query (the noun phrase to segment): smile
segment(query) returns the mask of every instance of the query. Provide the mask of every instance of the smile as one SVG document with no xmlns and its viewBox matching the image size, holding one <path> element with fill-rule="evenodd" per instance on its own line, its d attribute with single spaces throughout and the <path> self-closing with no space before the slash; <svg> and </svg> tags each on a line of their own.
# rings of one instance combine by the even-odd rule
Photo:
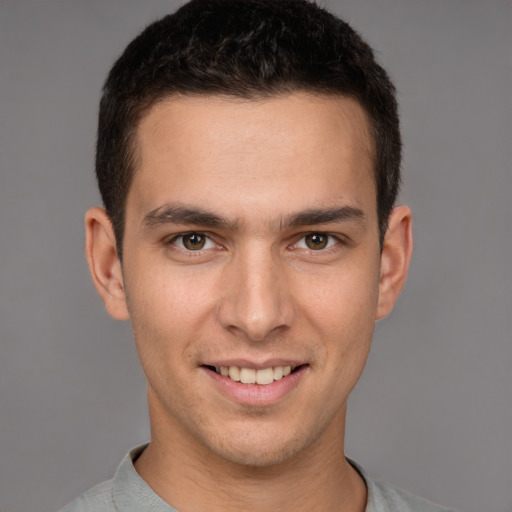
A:
<svg viewBox="0 0 512 512">
<path fill-rule="evenodd" d="M 234 402 L 253 407 L 264 407 L 277 403 L 298 388 L 310 372 L 310 364 L 297 361 L 269 361 L 260 365 L 248 363 L 239 360 L 231 364 L 227 361 L 219 362 L 212 364 L 205 364 L 201 366 L 217 390 Z"/>
<path fill-rule="evenodd" d="M 268 385 L 289 375 L 295 368 L 291 366 L 278 366 L 261 369 L 256 370 L 256 369 L 234 366 L 219 366 L 221 367 L 215 367 L 215 372 L 236 382 L 240 382 L 246 384 Z"/>
</svg>

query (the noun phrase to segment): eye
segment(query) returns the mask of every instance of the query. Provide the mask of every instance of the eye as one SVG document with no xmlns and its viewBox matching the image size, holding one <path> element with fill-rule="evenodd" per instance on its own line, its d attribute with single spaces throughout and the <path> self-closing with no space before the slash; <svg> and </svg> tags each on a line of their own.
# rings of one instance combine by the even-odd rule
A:
<svg viewBox="0 0 512 512">
<path fill-rule="evenodd" d="M 333 236 L 325 233 L 319 232 L 311 233 L 303 237 L 295 246 L 296 248 L 303 249 L 307 249 L 315 251 L 319 251 L 333 247 L 339 241 Z"/>
<path fill-rule="evenodd" d="M 176 246 L 181 249 L 189 251 L 196 251 L 214 248 L 216 245 L 209 237 L 202 233 L 196 232 L 191 232 L 185 234 L 179 235 L 172 239 L 170 243 Z"/>
</svg>

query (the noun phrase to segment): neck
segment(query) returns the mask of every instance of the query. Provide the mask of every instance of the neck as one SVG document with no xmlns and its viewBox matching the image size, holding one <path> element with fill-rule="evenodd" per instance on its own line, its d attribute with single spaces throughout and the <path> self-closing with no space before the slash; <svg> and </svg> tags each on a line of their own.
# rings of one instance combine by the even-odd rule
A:
<svg viewBox="0 0 512 512">
<path fill-rule="evenodd" d="M 161 428 L 152 428 L 152 441 L 135 464 L 136 471 L 161 498 L 182 512 L 201 510 L 229 512 L 234 511 L 260 512 L 270 510 L 293 510 L 297 512 L 316 510 L 328 512 L 364 512 L 366 504 L 366 488 L 362 479 L 344 458 L 344 434 L 345 410 L 340 416 L 314 444 L 292 458 L 279 464 L 261 467 L 242 465 L 228 461 L 211 452 L 176 425 L 170 431 L 162 432 L 161 423 L 156 423 Z"/>
</svg>

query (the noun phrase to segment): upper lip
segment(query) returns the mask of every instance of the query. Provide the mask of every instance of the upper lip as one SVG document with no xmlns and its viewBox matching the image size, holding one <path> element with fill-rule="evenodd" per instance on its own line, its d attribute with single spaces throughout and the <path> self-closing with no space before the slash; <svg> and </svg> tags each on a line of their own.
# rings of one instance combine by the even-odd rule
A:
<svg viewBox="0 0 512 512">
<path fill-rule="evenodd" d="M 248 368 L 256 370 L 267 369 L 265 368 L 284 366 L 290 366 L 293 368 L 306 364 L 305 361 L 296 359 L 276 358 L 258 361 L 245 359 L 242 358 L 238 359 L 229 358 L 231 359 L 221 359 L 208 361 L 202 364 L 202 366 L 225 367 L 236 366 L 242 368 Z"/>
</svg>

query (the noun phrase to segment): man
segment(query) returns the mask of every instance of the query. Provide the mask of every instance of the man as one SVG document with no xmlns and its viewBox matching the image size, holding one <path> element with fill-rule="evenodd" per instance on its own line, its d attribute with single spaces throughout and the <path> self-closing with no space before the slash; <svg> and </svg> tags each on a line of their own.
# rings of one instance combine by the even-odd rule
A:
<svg viewBox="0 0 512 512">
<path fill-rule="evenodd" d="M 401 146 L 394 89 L 384 70 L 374 61 L 372 51 L 347 24 L 307 1 L 194 0 L 148 28 L 128 46 L 107 77 L 100 108 L 96 169 L 105 209 L 93 208 L 86 215 L 86 252 L 93 281 L 111 316 L 131 320 L 139 356 L 147 379 L 152 442 L 129 452 L 113 479 L 94 488 L 67 507 L 65 511 L 234 511 L 442 511 L 440 507 L 373 480 L 343 453 L 347 398 L 362 372 L 369 351 L 375 321 L 389 314 L 404 284 L 412 250 L 410 209 L 394 206 L 398 189 Z"/>
</svg>

